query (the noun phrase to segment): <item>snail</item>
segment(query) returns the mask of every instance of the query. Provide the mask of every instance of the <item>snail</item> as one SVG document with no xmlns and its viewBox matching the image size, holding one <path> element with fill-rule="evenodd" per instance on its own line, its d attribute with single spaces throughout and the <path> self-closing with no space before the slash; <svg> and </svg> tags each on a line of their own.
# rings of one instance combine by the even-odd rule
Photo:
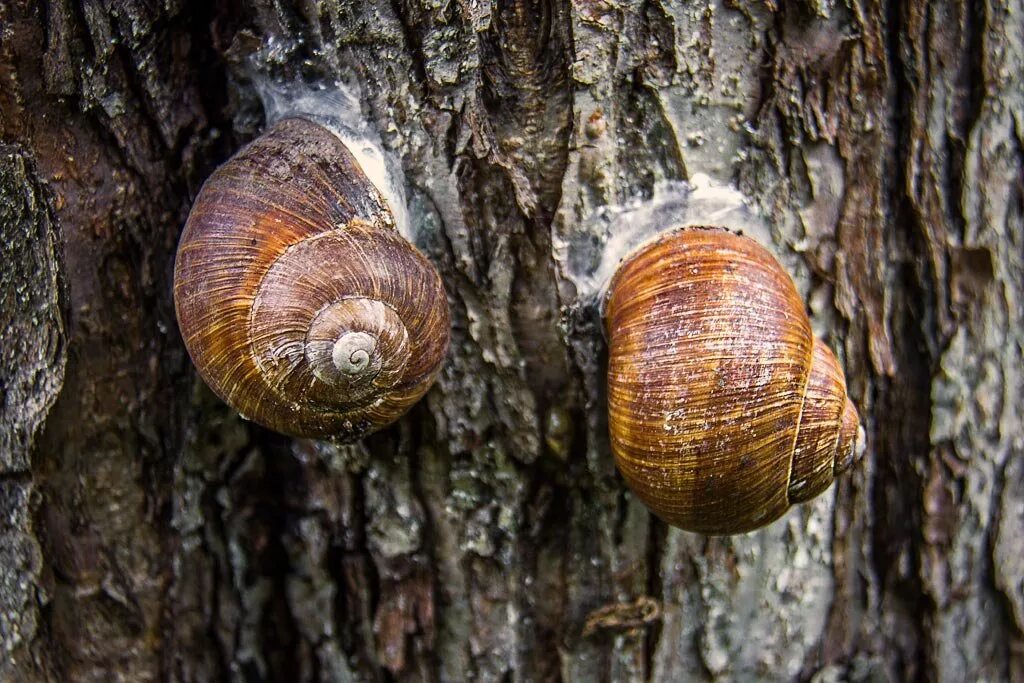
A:
<svg viewBox="0 0 1024 683">
<path fill-rule="evenodd" d="M 352 441 L 397 419 L 429 389 L 438 373 L 448 347 L 450 318 L 446 294 L 439 273 L 422 253 L 399 234 L 390 208 L 342 139 L 326 128 L 305 118 L 288 118 L 278 122 L 214 172 L 199 191 L 178 245 L 174 276 L 175 309 L 183 339 L 198 372 L 214 392 L 246 418 L 284 434 Z"/>
<path fill-rule="evenodd" d="M 613 457 L 627 484 L 655 514 L 671 525 L 712 536 L 752 531 L 780 517 L 792 504 L 807 501 L 821 493 L 862 453 L 863 435 L 856 409 L 848 397 L 843 373 L 829 348 L 813 336 L 809 320 L 792 279 L 769 252 L 752 239 L 724 229 L 688 226 L 663 234 L 626 257 L 612 278 L 603 302 L 609 347 L 608 378 L 609 429 Z"/>
</svg>

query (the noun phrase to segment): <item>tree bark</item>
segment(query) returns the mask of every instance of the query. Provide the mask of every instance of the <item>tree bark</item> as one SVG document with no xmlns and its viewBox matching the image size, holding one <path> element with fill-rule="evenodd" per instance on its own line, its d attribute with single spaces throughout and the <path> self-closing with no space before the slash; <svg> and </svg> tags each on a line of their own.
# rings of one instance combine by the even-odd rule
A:
<svg viewBox="0 0 1024 683">
<path fill-rule="evenodd" d="M 1024 102 L 1024 3 L 1019 0 L 738 0 L 270 1 L 0 0 L 0 385 L 0 679 L 16 681 L 343 681 L 1024 680 Z M 205 176 L 263 127 L 262 85 L 341 81 L 357 84 L 367 116 L 401 164 L 421 245 L 444 276 L 453 315 L 452 350 L 436 388 L 396 426 L 352 446 L 279 437 L 241 419 L 198 380 L 176 330 L 171 293 L 174 249 L 191 201 Z M 590 217 L 603 206 L 650 195 L 658 183 L 701 174 L 736 184 L 770 220 L 772 248 L 795 278 L 817 329 L 840 357 L 869 435 L 866 458 L 828 493 L 755 534 L 709 539 L 667 528 L 624 489 L 608 449 L 600 312 L 578 300 L 571 265 L 600 237 Z"/>
</svg>

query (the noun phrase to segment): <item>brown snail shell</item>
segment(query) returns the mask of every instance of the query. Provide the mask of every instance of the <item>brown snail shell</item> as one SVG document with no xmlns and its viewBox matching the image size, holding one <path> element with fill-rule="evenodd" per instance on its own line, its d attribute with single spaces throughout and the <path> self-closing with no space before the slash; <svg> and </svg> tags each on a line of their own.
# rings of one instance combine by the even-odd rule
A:
<svg viewBox="0 0 1024 683">
<path fill-rule="evenodd" d="M 430 388 L 439 370 L 449 343 L 450 315 L 442 280 L 433 265 L 397 232 L 391 211 L 341 139 L 317 123 L 293 117 L 279 122 L 220 167 L 204 184 L 190 212 L 177 252 L 174 281 L 176 314 L 185 344 L 201 376 L 218 395 L 247 418 L 284 434 L 353 440 L 378 429 L 397 419 Z"/>
<path fill-rule="evenodd" d="M 620 266 L 609 287 L 605 310 L 609 347 L 608 393 L 611 445 L 616 463 L 626 482 L 653 512 L 671 525 L 706 534 L 731 534 L 754 530 L 780 517 L 792 504 L 808 500 L 830 487 L 835 475 L 848 467 L 858 453 L 859 417 L 847 394 L 843 374 L 830 350 L 812 335 L 809 319 L 792 280 L 770 253 L 751 239 L 724 230 L 693 228 L 680 229 L 642 247 Z"/>
</svg>

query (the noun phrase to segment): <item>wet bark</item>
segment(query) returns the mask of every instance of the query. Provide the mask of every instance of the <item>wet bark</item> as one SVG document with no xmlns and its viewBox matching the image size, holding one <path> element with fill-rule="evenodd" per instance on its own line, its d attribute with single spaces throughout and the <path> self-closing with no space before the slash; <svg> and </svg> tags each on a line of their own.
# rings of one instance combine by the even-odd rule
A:
<svg viewBox="0 0 1024 683">
<path fill-rule="evenodd" d="M 138 3 L 131 0 L 0 0 L 0 386 L 0 679 L 24 681 L 271 680 L 328 681 L 1024 680 L 1024 369 L 1024 4 L 1018 0 L 700 1 L 353 2 L 345 0 Z M 454 317 L 451 355 L 436 388 L 397 426 L 353 446 L 287 439 L 243 421 L 198 381 L 177 332 L 171 298 L 173 248 L 201 180 L 264 124 L 258 85 L 340 80 L 358 84 L 366 113 L 402 166 L 423 249 L 443 273 Z M 580 255 L 594 212 L 700 173 L 736 184 L 770 220 L 774 250 L 796 278 L 817 330 L 840 356 L 869 433 L 866 459 L 830 492 L 754 535 L 710 539 L 666 528 L 624 490 L 607 449 L 600 315 L 578 301 L 567 263 Z"/>
</svg>

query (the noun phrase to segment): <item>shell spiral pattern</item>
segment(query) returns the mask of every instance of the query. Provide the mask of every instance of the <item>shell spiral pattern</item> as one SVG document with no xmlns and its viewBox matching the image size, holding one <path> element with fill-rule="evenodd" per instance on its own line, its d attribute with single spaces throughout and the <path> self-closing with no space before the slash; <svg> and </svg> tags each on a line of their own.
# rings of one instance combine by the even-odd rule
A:
<svg viewBox="0 0 1024 683">
<path fill-rule="evenodd" d="M 782 515 L 791 504 L 807 500 L 827 489 L 836 474 L 850 465 L 857 450 L 859 418 L 847 395 L 843 374 L 830 350 L 813 337 L 808 316 L 791 279 L 774 258 L 753 240 L 719 229 L 685 227 L 645 246 L 622 263 L 609 288 L 605 311 L 609 345 L 608 392 L 611 446 L 618 467 L 628 485 L 657 515 L 672 525 L 706 534 L 731 534 L 757 529 Z"/>
<path fill-rule="evenodd" d="M 304 119 L 286 119 L 275 125 L 221 167 L 205 183 L 192 208 L 179 246 L 175 268 L 175 306 L 184 341 L 201 376 L 221 398 L 253 421 L 285 434 L 354 440 L 394 421 L 422 396 L 433 383 L 447 351 L 450 321 L 447 298 L 438 272 L 422 254 L 398 234 L 384 199 L 364 174 L 343 142 L 327 129 Z"/>
</svg>

